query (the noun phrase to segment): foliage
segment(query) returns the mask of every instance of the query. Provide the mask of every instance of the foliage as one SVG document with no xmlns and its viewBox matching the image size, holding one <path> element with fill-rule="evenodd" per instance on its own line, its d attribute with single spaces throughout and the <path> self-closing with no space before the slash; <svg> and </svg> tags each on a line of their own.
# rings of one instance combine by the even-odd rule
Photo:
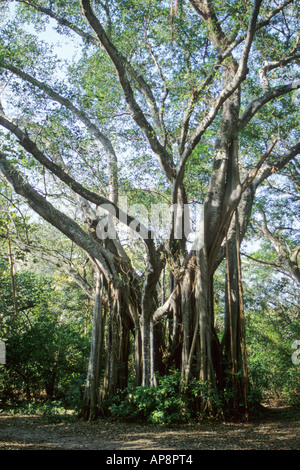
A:
<svg viewBox="0 0 300 470">
<path fill-rule="evenodd" d="M 228 403 L 232 397 L 231 392 L 224 393 L 222 398 L 208 382 L 203 382 L 194 378 L 186 385 L 182 383 L 180 371 L 176 370 L 172 370 L 166 375 L 157 377 L 157 387 L 133 386 L 128 387 L 122 395 L 108 407 L 112 415 L 124 420 L 144 420 L 153 424 L 160 425 L 168 425 L 181 424 L 205 418 L 209 418 L 216 419 L 224 417 L 223 411 L 225 402 Z"/>
<path fill-rule="evenodd" d="M 66 408 L 64 401 L 54 400 L 49 400 L 41 402 L 35 402 L 31 401 L 29 402 L 13 403 L 9 408 L 4 410 L 6 414 L 15 415 L 21 414 L 23 416 L 30 415 L 41 416 L 47 419 L 47 421 L 52 423 L 59 422 L 63 420 L 72 418 L 72 412 L 68 414 Z"/>
<path fill-rule="evenodd" d="M 112 404 L 109 408 L 112 415 L 121 419 L 130 420 L 134 419 L 145 420 L 153 424 L 167 425 L 185 422 L 190 418 L 185 396 L 180 392 L 180 375 L 179 371 L 174 371 L 166 376 L 159 377 L 157 387 L 133 386 L 128 387 L 122 400 Z"/>
<path fill-rule="evenodd" d="M 71 291 L 68 283 L 50 276 L 39 276 L 25 271 L 18 273 L 18 291 L 20 311 L 12 324 L 11 315 L 4 314 L 9 307 L 9 284 L 4 282 L 1 294 L 4 300 L 1 307 L 0 313 L 4 320 L 7 353 L 6 366 L 0 370 L 1 396 L 4 403 L 13 401 L 52 398 L 64 398 L 67 405 L 75 406 L 79 399 L 78 394 L 83 385 L 87 363 L 87 358 L 89 346 L 89 338 L 84 333 L 84 317 L 79 317 L 79 312 L 83 313 L 82 304 L 82 296 L 73 285 Z M 22 306 L 26 306 L 28 299 L 32 300 L 28 308 L 21 310 Z"/>
<path fill-rule="evenodd" d="M 298 364 L 293 364 L 292 359 L 293 350 L 292 345 L 294 340 L 300 337 L 300 323 L 298 318 L 289 323 L 273 311 L 263 309 L 251 313 L 249 321 L 247 339 L 249 351 L 248 357 L 250 378 L 253 387 L 261 392 L 262 398 L 266 399 L 270 397 L 281 398 L 287 403 L 296 405 L 300 405 L 299 368 Z"/>
</svg>

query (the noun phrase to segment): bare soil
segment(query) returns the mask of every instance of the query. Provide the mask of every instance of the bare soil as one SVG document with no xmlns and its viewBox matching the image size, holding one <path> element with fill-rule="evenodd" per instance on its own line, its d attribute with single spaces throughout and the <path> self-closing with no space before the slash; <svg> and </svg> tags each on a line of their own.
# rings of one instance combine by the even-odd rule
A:
<svg viewBox="0 0 300 470">
<path fill-rule="evenodd" d="M 0 414 L 0 450 L 83 450 L 128 451 L 145 450 L 160 451 L 209 450 L 300 450 L 300 410 L 277 406 L 264 407 L 260 418 L 246 422 L 203 422 L 175 427 L 158 427 L 145 424 L 126 423 L 108 419 L 101 419 L 91 422 L 80 421 L 74 418 L 64 419 L 54 422 L 44 417 Z"/>
</svg>

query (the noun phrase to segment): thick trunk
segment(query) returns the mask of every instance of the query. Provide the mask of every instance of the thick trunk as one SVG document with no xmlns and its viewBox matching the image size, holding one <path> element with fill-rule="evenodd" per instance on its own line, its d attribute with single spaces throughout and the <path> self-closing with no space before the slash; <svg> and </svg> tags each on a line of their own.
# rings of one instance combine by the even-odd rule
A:
<svg viewBox="0 0 300 470">
<path fill-rule="evenodd" d="M 241 202 L 242 190 L 238 160 L 238 140 L 237 127 L 240 105 L 240 93 L 239 88 L 223 105 L 221 125 L 215 148 L 214 165 L 206 199 L 204 205 L 202 221 L 199 231 L 199 237 L 197 249 L 197 263 L 193 285 L 193 289 L 190 288 L 191 280 L 187 269 L 181 287 L 181 307 L 183 331 L 182 356 L 183 375 L 186 381 L 191 373 L 202 381 L 210 383 L 212 388 L 222 390 L 230 382 L 235 392 L 237 386 L 236 381 L 237 372 L 244 368 L 246 378 L 246 355 L 242 353 L 241 340 L 245 354 L 244 332 L 242 321 L 242 298 L 239 259 L 239 252 L 235 237 L 231 237 L 228 244 L 227 267 L 228 295 L 225 330 L 224 350 L 222 356 L 222 350 L 214 328 L 213 287 L 213 278 L 215 270 L 220 261 L 220 253 L 224 252 L 222 247 L 233 222 L 234 214 L 239 203 L 242 202 L 243 211 L 253 200 L 251 190 Z M 228 61 L 223 73 L 224 87 L 234 79 L 237 69 L 237 63 L 233 59 Z M 228 379 L 226 366 L 223 368 L 223 355 L 230 360 L 230 373 Z M 196 309 L 193 308 L 192 297 L 196 303 Z"/>
<path fill-rule="evenodd" d="M 238 402 L 244 401 L 245 411 L 247 412 L 248 379 L 246 349 L 244 315 L 240 253 L 240 227 L 237 212 L 235 218 L 235 233 L 227 243 L 226 256 L 226 297 L 225 320 L 225 328 L 223 340 L 225 363 L 230 371 L 227 377 L 227 384 L 230 383 L 233 391 L 233 407 L 236 412 Z"/>
<path fill-rule="evenodd" d="M 92 337 L 90 355 L 87 378 L 85 391 L 80 414 L 85 420 L 92 420 L 97 419 L 99 403 L 99 392 L 102 363 L 103 345 L 103 331 L 104 323 L 102 317 L 102 292 L 103 288 L 100 273 L 98 273 L 97 280 L 95 298 L 94 314 L 93 318 Z"/>
<path fill-rule="evenodd" d="M 203 251 L 201 250 L 199 257 L 199 268 L 197 274 L 197 290 L 196 294 L 197 298 L 198 315 L 200 335 L 199 354 L 199 379 L 203 382 L 207 381 L 211 382 L 213 373 L 212 367 L 211 344 L 211 320 L 208 305 L 208 268 L 205 260 Z"/>
<path fill-rule="evenodd" d="M 142 298 L 142 311 L 141 320 L 142 342 L 142 355 L 143 365 L 142 386 L 155 386 L 154 353 L 153 319 L 154 305 L 154 294 L 161 272 L 162 266 L 156 266 L 156 268 L 151 268 L 147 274 L 144 286 Z"/>
<path fill-rule="evenodd" d="M 192 267 L 189 265 L 187 268 L 185 275 L 181 284 L 180 292 L 181 294 L 181 304 L 182 326 L 182 357 L 181 362 L 182 366 L 182 375 L 186 375 L 188 373 L 189 361 L 189 356 L 191 345 L 191 340 L 192 332 L 196 326 L 194 323 L 194 312 L 192 298 L 193 278 Z"/>
<path fill-rule="evenodd" d="M 119 372 L 123 362 L 123 358 L 121 358 L 121 354 L 125 352 L 123 341 L 126 340 L 126 333 L 124 333 L 124 328 L 126 328 L 122 321 L 121 302 L 120 290 L 111 288 L 109 290 L 109 297 L 110 303 L 109 316 L 107 328 L 106 351 L 106 356 L 105 373 L 103 385 L 103 399 L 109 399 L 116 395 L 119 382 Z"/>
<path fill-rule="evenodd" d="M 180 287 L 181 314 L 182 316 L 182 345 L 181 368 L 181 374 L 183 379 L 187 381 L 189 376 L 190 376 L 195 348 L 197 337 L 199 340 L 199 320 L 195 296 L 195 284 L 197 281 L 197 261 L 195 256 L 192 256 L 188 265 Z"/>
<path fill-rule="evenodd" d="M 234 391 L 236 391 L 236 375 L 240 365 L 239 325 L 239 311 L 238 280 L 238 266 L 236 248 L 236 240 L 234 239 L 227 244 L 226 263 L 226 299 L 224 344 L 225 344 L 225 356 L 230 366 L 232 386 Z"/>
</svg>

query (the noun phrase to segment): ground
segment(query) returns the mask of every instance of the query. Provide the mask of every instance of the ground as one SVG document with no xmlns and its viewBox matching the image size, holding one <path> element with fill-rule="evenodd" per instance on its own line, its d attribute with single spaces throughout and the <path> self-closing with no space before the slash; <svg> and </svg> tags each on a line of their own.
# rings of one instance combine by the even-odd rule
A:
<svg viewBox="0 0 300 470">
<path fill-rule="evenodd" d="M 282 406 L 266 406 L 260 417 L 247 422 L 204 422 L 176 427 L 158 427 L 145 424 L 125 423 L 108 419 L 101 419 L 91 422 L 85 422 L 75 419 L 62 419 L 58 421 L 53 421 L 41 416 L 27 416 L 0 414 L 0 450 L 91 450 L 122 451 L 151 450 L 155 451 L 216 450 L 300 450 L 300 411 Z"/>
</svg>

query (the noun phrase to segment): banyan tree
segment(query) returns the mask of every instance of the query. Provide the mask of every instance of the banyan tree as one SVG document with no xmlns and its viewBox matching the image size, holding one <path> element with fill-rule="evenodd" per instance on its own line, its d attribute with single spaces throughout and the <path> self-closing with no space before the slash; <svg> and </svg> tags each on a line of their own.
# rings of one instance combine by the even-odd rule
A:
<svg viewBox="0 0 300 470">
<path fill-rule="evenodd" d="M 0 116 L 1 134 L 0 171 L 15 191 L 32 210 L 62 233 L 85 253 L 93 271 L 94 314 L 90 358 L 82 415 L 93 420 L 101 406 L 101 402 L 126 389 L 130 374 L 137 385 L 155 387 L 157 373 L 166 375 L 172 366 L 180 371 L 183 385 L 193 378 L 209 384 L 217 394 L 230 389 L 234 398 L 232 404 L 247 412 L 248 383 L 242 270 L 240 247 L 247 232 L 258 188 L 292 162 L 299 153 L 296 130 L 299 81 L 295 80 L 299 42 L 296 1 L 251 0 L 247 1 L 190 0 L 164 1 L 153 0 L 53 1 L 18 0 L 0 2 L 4 14 L 1 26 L 0 59 L 2 94 Z M 222 267 L 224 274 L 223 329 L 216 328 L 214 275 Z M 48 28 L 61 39 L 66 56 L 70 44 L 77 44 L 72 60 L 56 57 Z M 57 187 L 67 197 L 63 200 L 54 196 Z"/>
</svg>

